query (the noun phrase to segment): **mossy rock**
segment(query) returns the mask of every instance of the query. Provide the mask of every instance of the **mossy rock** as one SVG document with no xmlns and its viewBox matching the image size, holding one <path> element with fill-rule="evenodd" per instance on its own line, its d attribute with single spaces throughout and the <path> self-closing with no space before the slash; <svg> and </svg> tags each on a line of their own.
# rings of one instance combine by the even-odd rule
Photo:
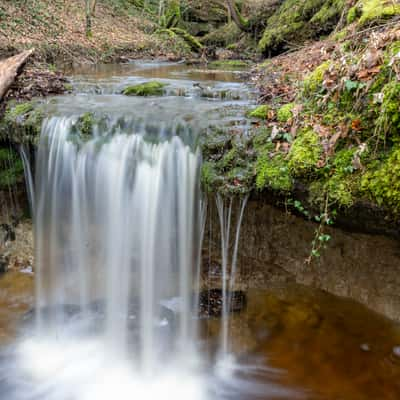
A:
<svg viewBox="0 0 400 400">
<path fill-rule="evenodd" d="M 95 115 L 91 112 L 86 112 L 80 116 L 76 122 L 73 127 L 74 132 L 79 134 L 82 140 L 83 139 L 88 139 L 93 136 L 94 127 L 96 120 Z"/>
<path fill-rule="evenodd" d="M 143 97 L 152 96 L 161 96 L 165 94 L 165 88 L 168 84 L 156 81 L 152 81 L 140 84 L 129 86 L 123 90 L 122 94 L 129 96 L 145 96 Z"/>
<path fill-rule="evenodd" d="M 3 119 L 0 123 L 0 138 L 15 143 L 35 143 L 38 139 L 40 135 L 43 118 L 43 114 L 37 101 L 31 100 L 33 101 L 22 103 L 10 102 L 7 107 Z"/>
<path fill-rule="evenodd" d="M 374 21 L 379 21 L 388 19 L 400 14 L 400 4 L 394 1 L 388 0 L 362 0 L 358 3 L 361 7 L 361 16 L 359 20 L 359 25 L 364 25 L 369 24 Z"/>
<path fill-rule="evenodd" d="M 285 0 L 273 15 L 268 19 L 264 33 L 259 43 L 259 49 L 262 53 L 273 55 L 288 49 L 294 44 L 299 44 L 309 39 L 314 39 L 324 33 L 330 33 L 337 23 L 341 15 L 344 5 L 344 0 Z"/>
<path fill-rule="evenodd" d="M 210 193 L 220 193 L 226 195 L 242 195 L 249 192 L 254 189 L 255 174 L 254 169 L 255 155 L 250 146 L 251 140 L 245 135 L 237 135 L 233 136 L 229 133 L 224 133 L 220 131 L 208 134 L 202 137 L 200 144 L 205 162 L 203 164 L 201 174 L 201 181 L 204 191 Z"/>
<path fill-rule="evenodd" d="M 270 108 L 268 105 L 260 105 L 255 109 L 246 113 L 247 117 L 251 118 L 266 119 Z"/>
</svg>

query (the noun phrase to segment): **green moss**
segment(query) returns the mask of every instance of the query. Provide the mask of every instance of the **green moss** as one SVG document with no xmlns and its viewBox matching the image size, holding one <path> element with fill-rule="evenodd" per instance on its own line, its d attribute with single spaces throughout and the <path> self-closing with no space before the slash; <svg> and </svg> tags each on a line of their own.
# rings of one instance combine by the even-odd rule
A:
<svg viewBox="0 0 400 400">
<path fill-rule="evenodd" d="M 304 87 L 305 93 L 308 94 L 315 92 L 320 88 L 324 80 L 325 73 L 328 71 L 331 66 L 332 62 L 330 61 L 326 61 L 320 65 L 311 73 L 306 77 L 303 83 Z"/>
<path fill-rule="evenodd" d="M 348 24 L 350 24 L 356 21 L 360 17 L 362 13 L 359 6 L 357 5 L 352 7 L 351 7 L 348 12 L 346 19 Z"/>
<path fill-rule="evenodd" d="M 259 50 L 264 53 L 276 53 L 292 46 L 296 43 L 301 43 L 308 39 L 316 38 L 322 33 L 329 33 L 335 26 L 340 17 L 344 2 L 343 0 L 285 0 L 273 15 L 268 19 L 265 31 L 259 43 Z"/>
<path fill-rule="evenodd" d="M 248 68 L 250 64 L 249 63 L 248 61 L 240 60 L 224 60 L 220 61 L 214 61 L 208 64 L 208 67 L 212 69 L 229 69 L 227 70 L 236 69 L 241 69 Z"/>
<path fill-rule="evenodd" d="M 317 134 L 313 130 L 309 129 L 300 133 L 298 137 L 294 140 L 289 153 L 289 170 L 293 176 L 302 177 L 306 177 L 315 171 L 316 165 L 322 154 L 322 148 Z"/>
<path fill-rule="evenodd" d="M 215 164 L 211 162 L 208 161 L 203 163 L 201 171 L 201 181 L 202 185 L 205 190 L 205 191 L 210 193 L 214 191 L 216 183 L 218 176 L 215 169 Z"/>
<path fill-rule="evenodd" d="M 274 155 L 270 154 L 270 149 L 267 145 L 263 152 L 262 151 L 257 159 L 256 166 L 256 185 L 257 189 L 261 190 L 265 188 L 270 188 L 277 191 L 283 192 L 287 192 L 291 191 L 293 184 L 293 180 L 289 172 L 288 164 L 284 157 L 284 155 L 279 153 Z"/>
<path fill-rule="evenodd" d="M 31 102 L 19 103 L 11 102 L 8 106 L 4 115 L 4 119 L 0 125 L 0 138 L 10 140 L 15 143 L 27 142 L 35 142 L 40 134 L 43 118 L 43 114 L 36 102 L 32 101 Z"/>
<path fill-rule="evenodd" d="M 164 89 L 167 84 L 160 82 L 156 81 L 148 82 L 136 85 L 129 86 L 123 90 L 122 94 L 129 96 L 160 96 L 164 94 Z"/>
<path fill-rule="evenodd" d="M 20 117 L 24 116 L 33 110 L 34 108 L 33 104 L 30 102 L 25 102 L 27 103 L 23 103 L 17 104 L 13 107 L 7 109 L 5 116 L 6 119 L 10 121 L 14 121 Z"/>
<path fill-rule="evenodd" d="M 163 27 L 168 29 L 172 27 L 175 27 L 179 22 L 181 18 L 181 11 L 180 2 L 177 0 L 170 0 L 165 3 L 164 2 L 165 7 L 165 11 L 164 11 L 163 15 L 160 16 L 159 24 Z"/>
<path fill-rule="evenodd" d="M 179 36 L 188 44 L 192 51 L 197 52 L 198 52 L 203 49 L 204 46 L 193 36 L 183 29 L 179 28 L 175 27 L 177 28 L 170 28 L 171 31 L 175 34 Z"/>
<path fill-rule="evenodd" d="M 95 122 L 95 118 L 93 113 L 89 112 L 87 112 L 82 115 L 79 118 L 76 124 L 76 127 L 79 131 L 81 135 L 88 136 L 92 136 L 93 132 L 93 127 Z"/>
<path fill-rule="evenodd" d="M 23 165 L 21 160 L 16 152 L 11 149 L 0 148 L 0 189 L 5 189 L 18 183 L 23 181 L 24 173 Z"/>
<path fill-rule="evenodd" d="M 344 149 L 337 152 L 329 162 L 324 175 L 319 179 L 312 182 L 309 187 L 309 201 L 317 206 L 325 203 L 327 197 L 330 204 L 347 208 L 352 206 L 360 191 L 360 180 L 361 176 L 360 172 L 355 170 L 353 166 L 353 160 L 356 152 L 356 148 Z"/>
<path fill-rule="evenodd" d="M 340 174 L 341 175 L 354 172 L 353 171 L 352 163 L 356 150 L 355 148 L 352 148 L 348 149 L 343 149 L 337 152 L 334 156 L 332 164 L 335 169 L 336 174 Z"/>
<path fill-rule="evenodd" d="M 350 149 L 344 149 L 337 152 L 334 157 L 333 162 L 334 171 L 332 176 L 328 180 L 326 189 L 329 195 L 330 202 L 334 202 L 343 207 L 349 207 L 353 204 L 355 196 L 359 188 L 360 175 L 357 174 L 353 166 L 353 161 L 356 151 L 355 147 Z"/>
<path fill-rule="evenodd" d="M 201 180 L 203 188 L 206 192 L 220 193 L 230 195 L 247 193 L 254 188 L 255 174 L 254 166 L 255 158 L 254 152 L 249 148 L 251 141 L 247 135 L 233 135 L 229 133 L 217 130 L 216 132 L 212 132 L 205 135 L 200 138 L 200 144 L 205 162 L 202 167 L 201 176 Z"/>
<path fill-rule="evenodd" d="M 388 0 L 361 0 L 360 2 L 362 9 L 362 14 L 359 23 L 362 25 L 373 22 L 374 21 L 387 19 L 400 14 L 400 5 L 394 1 Z"/>
<path fill-rule="evenodd" d="M 391 139 L 395 141 L 400 141 L 399 128 L 400 130 L 400 83 L 394 80 L 384 86 L 382 91 L 383 95 L 383 100 L 379 116 L 377 121 L 377 125 L 383 135 L 392 134 Z"/>
<path fill-rule="evenodd" d="M 289 103 L 284 105 L 278 110 L 277 114 L 277 118 L 279 122 L 285 123 L 290 120 L 293 116 L 293 115 L 292 111 L 295 105 L 294 103 Z"/>
<path fill-rule="evenodd" d="M 331 24 L 337 21 L 340 15 L 344 8 L 345 4 L 345 0 L 328 0 L 322 7 L 312 18 L 310 22 L 319 26 L 325 25 L 327 24 Z"/>
<path fill-rule="evenodd" d="M 70 92 L 74 91 L 73 90 L 73 88 L 72 84 L 68 83 L 64 83 L 64 87 L 65 91 Z"/>
<path fill-rule="evenodd" d="M 266 119 L 267 117 L 268 112 L 270 109 L 271 108 L 267 105 L 261 105 L 259 106 L 253 110 L 248 112 L 247 115 L 249 118 L 253 118 Z"/>
<path fill-rule="evenodd" d="M 400 212 L 400 147 L 395 147 L 387 158 L 381 163 L 375 163 L 371 165 L 368 172 L 362 177 L 361 186 L 362 191 L 368 195 L 374 201 L 379 205 L 390 209 L 396 213 Z"/>
<path fill-rule="evenodd" d="M 346 37 L 348 33 L 346 28 L 343 29 L 333 35 L 333 39 L 337 41 L 341 41 L 346 38 Z"/>
</svg>

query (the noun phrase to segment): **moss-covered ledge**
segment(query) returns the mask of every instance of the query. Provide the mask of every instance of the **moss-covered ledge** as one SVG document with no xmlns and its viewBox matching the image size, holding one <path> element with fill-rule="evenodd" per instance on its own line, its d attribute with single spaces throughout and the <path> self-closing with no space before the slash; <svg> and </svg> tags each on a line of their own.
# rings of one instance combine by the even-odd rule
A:
<svg viewBox="0 0 400 400">
<path fill-rule="evenodd" d="M 321 225 L 333 223 L 348 230 L 400 237 L 399 219 L 400 213 L 400 110 L 400 86 L 396 72 L 400 66 L 398 30 L 389 26 L 378 33 L 367 34 L 360 44 L 346 41 L 331 47 L 329 61 L 323 60 L 309 73 L 291 75 L 287 67 L 279 83 L 285 91 L 291 90 L 290 96 L 274 97 L 264 97 L 264 103 L 247 113 L 254 127 L 244 135 L 234 133 L 214 132 L 203 140 L 204 163 L 202 177 L 203 186 L 208 193 L 218 192 L 228 196 L 249 194 L 260 199 L 266 198 L 270 203 L 298 214 Z M 276 85 L 278 75 L 265 64 L 259 68 L 265 68 L 267 74 L 271 74 Z M 290 65 L 297 62 L 288 56 L 289 60 L 280 59 Z M 261 88 L 264 93 L 270 88 L 266 79 L 266 89 Z M 292 65 L 295 72 L 298 65 Z"/>
<path fill-rule="evenodd" d="M 0 118 L 0 141 L 16 144 L 33 144 L 37 143 L 39 137 L 44 116 L 43 112 L 40 106 L 42 104 L 41 100 L 31 100 L 33 101 L 23 102 L 10 101 L 7 105 L 4 114 Z"/>
</svg>

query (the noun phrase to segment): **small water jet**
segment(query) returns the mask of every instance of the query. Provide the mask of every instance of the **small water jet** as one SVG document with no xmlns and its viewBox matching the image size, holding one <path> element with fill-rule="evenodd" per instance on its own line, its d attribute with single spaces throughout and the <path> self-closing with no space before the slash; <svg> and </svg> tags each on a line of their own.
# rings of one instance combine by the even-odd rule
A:
<svg viewBox="0 0 400 400">
<path fill-rule="evenodd" d="M 229 252 L 231 245 L 231 230 L 232 216 L 233 198 L 228 199 L 228 205 L 225 204 L 225 200 L 219 193 L 216 198 L 216 202 L 219 219 L 221 235 L 222 272 L 222 319 L 221 342 L 221 353 L 223 358 L 229 357 L 229 316 L 231 312 L 231 306 L 233 295 L 237 270 L 237 261 L 240 232 L 244 211 L 248 200 L 248 196 L 243 197 L 239 202 L 238 214 L 236 222 L 236 226 L 231 258 Z M 230 271 L 227 270 L 230 262 Z"/>
</svg>

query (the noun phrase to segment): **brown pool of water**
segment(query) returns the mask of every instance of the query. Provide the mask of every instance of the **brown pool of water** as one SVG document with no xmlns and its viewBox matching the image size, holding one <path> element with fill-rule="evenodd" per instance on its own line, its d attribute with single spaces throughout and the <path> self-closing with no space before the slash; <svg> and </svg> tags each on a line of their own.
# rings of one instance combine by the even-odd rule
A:
<svg viewBox="0 0 400 400">
<path fill-rule="evenodd" d="M 250 363 L 256 358 L 262 360 L 266 367 L 282 371 L 273 378 L 283 387 L 301 390 L 304 399 L 345 400 L 400 400 L 400 355 L 395 355 L 400 344 L 400 326 L 353 301 L 336 297 L 327 293 L 298 285 L 291 284 L 282 286 L 273 286 L 267 289 L 247 290 L 247 305 L 243 311 L 232 316 L 230 323 L 230 336 L 231 350 L 241 362 Z M 15 339 L 16 329 L 24 314 L 33 304 L 34 280 L 32 275 L 15 271 L 10 271 L 0 277 L 0 343 L 5 344 Z M 222 320 L 217 318 L 203 319 L 200 325 L 202 338 L 207 340 L 211 353 L 215 350 Z M 271 380 L 270 372 L 256 376 L 260 383 Z M 266 393 L 264 397 L 254 397 L 267 400 L 275 399 Z M 283 397 L 282 399 L 292 400 L 294 397 Z"/>
<path fill-rule="evenodd" d="M 30 308 L 33 304 L 34 300 L 34 280 L 33 275 L 16 271 L 10 271 L 0 276 L 0 345 L 14 341 L 17 327 L 23 316 Z"/>
<path fill-rule="evenodd" d="M 400 400 L 400 355 L 395 354 L 400 343 L 400 326 L 353 301 L 336 297 L 325 292 L 294 285 L 276 286 L 266 290 L 249 290 L 246 309 L 232 318 L 230 322 L 230 338 L 232 352 L 243 361 L 263 357 L 266 366 L 276 368 L 283 372 L 277 376 L 279 383 L 286 387 L 302 389 L 306 393 L 303 398 L 307 399 L 342 400 Z M 220 323 L 218 319 L 210 319 L 202 324 L 202 335 L 214 342 L 219 333 Z M 258 380 L 269 379 L 271 377 L 259 375 Z M 271 399 L 267 393 L 265 399 Z"/>
<path fill-rule="evenodd" d="M 201 80 L 227 82 L 241 82 L 244 80 L 242 75 L 247 69 L 241 69 L 237 71 L 222 69 L 211 69 L 204 65 L 199 65 L 191 66 L 184 63 L 157 62 L 153 61 L 137 61 L 137 62 L 122 64 L 116 64 L 80 65 L 75 68 L 69 68 L 65 69 L 65 73 L 69 75 L 75 76 L 79 75 L 86 76 L 97 79 L 106 79 L 116 75 L 120 77 L 133 75 L 151 79 L 178 79 Z"/>
</svg>

